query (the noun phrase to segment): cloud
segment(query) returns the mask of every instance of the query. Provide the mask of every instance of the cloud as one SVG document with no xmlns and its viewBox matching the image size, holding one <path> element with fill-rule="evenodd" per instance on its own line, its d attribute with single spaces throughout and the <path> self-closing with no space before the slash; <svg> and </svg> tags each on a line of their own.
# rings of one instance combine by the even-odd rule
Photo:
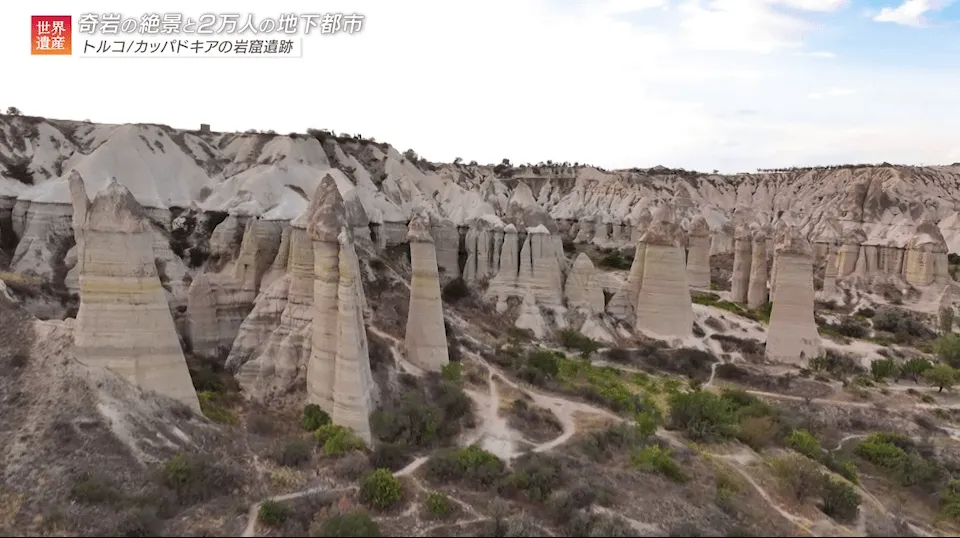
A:
<svg viewBox="0 0 960 538">
<path fill-rule="evenodd" d="M 905 0 L 903 4 L 895 8 L 882 8 L 880 12 L 873 17 L 873 20 L 877 22 L 888 22 L 907 26 L 918 27 L 922 27 L 928 23 L 924 14 L 941 9 L 949 2 L 945 0 Z"/>
<path fill-rule="evenodd" d="M 813 99 L 819 99 L 831 97 L 839 97 L 853 95 L 857 93 L 857 90 L 846 88 L 833 88 L 824 92 L 815 92 L 808 94 L 808 98 Z"/>
<path fill-rule="evenodd" d="M 795 52 L 794 54 L 798 56 L 814 57 L 823 58 L 835 58 L 836 54 L 832 52 L 826 51 L 813 51 L 809 52 Z"/>
</svg>

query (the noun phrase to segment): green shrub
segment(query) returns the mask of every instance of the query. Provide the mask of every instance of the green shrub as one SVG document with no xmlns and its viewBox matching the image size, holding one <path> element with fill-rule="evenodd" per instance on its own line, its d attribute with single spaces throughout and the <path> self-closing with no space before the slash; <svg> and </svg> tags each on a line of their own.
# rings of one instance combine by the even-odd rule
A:
<svg viewBox="0 0 960 538">
<path fill-rule="evenodd" d="M 564 478 L 562 464 L 555 458 L 546 454 L 534 453 L 529 453 L 515 460 L 513 467 L 513 472 L 504 478 L 498 488 L 501 494 L 508 495 L 513 493 L 522 492 L 534 501 L 545 501 L 555 489 L 563 484 Z"/>
<path fill-rule="evenodd" d="M 221 393 L 206 391 L 199 391 L 197 394 L 200 405 L 201 411 L 203 415 L 212 421 L 224 424 L 237 424 L 238 420 L 237 415 L 226 406 L 224 395 Z"/>
<path fill-rule="evenodd" d="M 583 355 L 589 355 L 600 349 L 601 345 L 592 339 L 575 330 L 569 329 L 562 329 L 559 334 L 561 343 L 566 348 L 580 351 Z"/>
<path fill-rule="evenodd" d="M 426 383 L 387 398 L 371 416 L 371 428 L 375 436 L 383 442 L 418 448 L 431 448 L 453 441 L 473 417 L 473 410 L 471 401 L 459 384 L 448 380 L 436 373 L 431 373 L 426 376 Z M 452 375 L 452 369 L 445 375 Z"/>
<path fill-rule="evenodd" d="M 896 376 L 898 368 L 896 362 L 892 359 L 888 358 L 884 358 L 871 361 L 871 374 L 876 381 L 880 381 L 884 379 Z"/>
<path fill-rule="evenodd" d="M 398 471 L 404 467 L 412 461 L 411 448 L 406 445 L 391 443 L 380 443 L 373 449 L 369 455 L 369 462 L 373 468 L 386 468 L 392 471 Z"/>
<path fill-rule="evenodd" d="M 636 467 L 645 471 L 658 473 L 676 482 L 684 482 L 688 480 L 688 476 L 683 471 L 678 463 L 673 459 L 669 450 L 660 447 L 656 445 L 651 445 L 635 450 L 631 455 L 631 463 Z"/>
<path fill-rule="evenodd" d="M 398 479 L 387 469 L 380 468 L 374 471 L 361 479 L 359 493 L 361 502 L 368 506 L 382 510 L 387 509 L 393 506 L 401 500 L 403 496 L 402 487 Z"/>
<path fill-rule="evenodd" d="M 960 376 L 955 368 L 947 364 L 938 364 L 924 372 L 924 378 L 930 385 L 939 387 L 938 392 L 942 392 L 945 388 L 948 390 L 952 388 Z"/>
<path fill-rule="evenodd" d="M 955 521 L 960 521 L 960 480 L 955 479 L 951 479 L 940 493 L 940 506 L 941 514 Z"/>
<path fill-rule="evenodd" d="M 427 477 L 436 482 L 467 481 L 477 485 L 486 487 L 492 485 L 503 476 L 505 465 L 497 456 L 475 445 L 471 445 L 462 449 L 445 451 L 437 454 L 427 462 Z"/>
<path fill-rule="evenodd" d="M 450 362 L 441 368 L 441 376 L 448 381 L 455 383 L 459 383 L 461 380 L 461 372 L 462 370 L 460 362 Z"/>
<path fill-rule="evenodd" d="M 452 280 L 443 286 L 441 294 L 442 301 L 450 303 L 454 303 L 462 299 L 469 297 L 471 292 L 469 288 L 462 278 L 457 278 Z"/>
<path fill-rule="evenodd" d="M 598 263 L 598 267 L 621 270 L 630 270 L 633 261 L 632 257 L 629 258 L 623 255 L 619 251 L 615 250 L 608 253 L 601 258 Z"/>
<path fill-rule="evenodd" d="M 822 475 L 817 464 L 804 457 L 792 456 L 781 458 L 775 458 L 772 462 L 773 469 L 780 482 L 798 501 L 802 501 L 817 492 L 822 483 Z"/>
<path fill-rule="evenodd" d="M 297 438 L 292 438 L 285 441 L 282 446 L 277 451 L 273 458 L 279 465 L 290 467 L 298 467 L 310 461 L 312 455 L 313 445 L 305 440 Z"/>
<path fill-rule="evenodd" d="M 908 377 L 917 383 L 921 377 L 929 369 L 933 368 L 933 364 L 927 359 L 920 357 L 914 357 L 905 362 L 902 366 L 900 371 L 901 375 Z"/>
<path fill-rule="evenodd" d="M 950 333 L 942 336 L 935 341 L 934 346 L 934 350 L 941 361 L 955 368 L 960 367 L 960 334 L 954 333 Z"/>
<path fill-rule="evenodd" d="M 362 510 L 354 510 L 341 514 L 337 514 L 327 517 L 322 523 L 316 535 L 325 538 L 360 538 L 364 537 L 377 538 L 380 536 L 380 532 L 379 525 L 372 519 L 368 513 Z"/>
<path fill-rule="evenodd" d="M 70 495 L 72 499 L 78 502 L 89 504 L 104 504 L 117 502 L 121 497 L 120 493 L 109 480 L 102 476 L 88 473 L 83 473 L 75 479 L 70 491 Z"/>
<path fill-rule="evenodd" d="M 715 441 L 727 438 L 734 433 L 733 423 L 734 417 L 729 401 L 711 392 L 703 391 L 695 391 L 684 393 L 674 393 L 668 399 L 670 410 L 670 422 L 672 427 L 683 430 L 687 436 L 696 441 Z"/>
<path fill-rule="evenodd" d="M 440 519 L 444 519 L 450 516 L 454 510 L 454 505 L 447 496 L 442 493 L 436 492 L 430 492 L 427 498 L 426 507 L 428 512 L 433 518 Z"/>
<path fill-rule="evenodd" d="M 219 495 L 229 493 L 238 485 L 239 479 L 237 475 L 203 457 L 179 453 L 165 463 L 161 471 L 162 482 L 175 492 L 178 502 L 183 505 L 205 501 Z"/>
<path fill-rule="evenodd" d="M 841 460 L 835 457 L 831 454 L 829 454 L 823 458 L 823 464 L 832 471 L 842 476 L 851 482 L 858 483 L 859 478 L 856 464 L 852 461 L 846 460 Z"/>
<path fill-rule="evenodd" d="M 792 430 L 790 435 L 785 440 L 786 446 L 813 460 L 818 460 L 822 457 L 823 453 L 819 440 L 805 429 Z"/>
<path fill-rule="evenodd" d="M 856 517 L 860 502 L 860 498 L 859 494 L 855 488 L 847 483 L 842 481 L 831 478 L 824 480 L 821 489 L 821 508 L 824 513 L 836 520 L 842 522 L 848 522 L 852 520 Z"/>
<path fill-rule="evenodd" d="M 314 433 L 314 437 L 325 456 L 338 456 L 354 450 L 361 450 L 365 448 L 364 442 L 353 434 L 353 432 L 343 426 L 328 424 L 317 429 Z"/>
<path fill-rule="evenodd" d="M 303 410 L 301 420 L 301 426 L 304 430 L 312 432 L 331 423 L 331 417 L 316 404 L 307 404 Z"/>
<path fill-rule="evenodd" d="M 258 520 L 265 525 L 274 526 L 279 525 L 291 517 L 291 509 L 286 505 L 276 501 L 270 500 L 266 500 L 259 506 L 258 513 Z"/>
</svg>

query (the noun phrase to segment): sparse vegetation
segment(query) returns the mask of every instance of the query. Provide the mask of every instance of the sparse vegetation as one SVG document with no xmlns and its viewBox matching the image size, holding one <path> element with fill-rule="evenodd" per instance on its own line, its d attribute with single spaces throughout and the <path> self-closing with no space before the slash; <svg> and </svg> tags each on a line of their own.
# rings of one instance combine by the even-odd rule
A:
<svg viewBox="0 0 960 538">
<path fill-rule="evenodd" d="M 634 466 L 645 471 L 658 473 L 676 482 L 684 482 L 689 479 L 680 466 L 672 457 L 669 449 L 664 449 L 657 445 L 649 445 L 642 448 L 636 449 L 631 456 L 631 461 Z"/>
<path fill-rule="evenodd" d="M 924 371 L 924 378 L 930 385 L 938 387 L 938 392 L 942 392 L 945 389 L 950 390 L 956 382 L 958 377 L 958 371 L 954 368 L 947 364 L 938 364 Z"/>
<path fill-rule="evenodd" d="M 599 267 L 618 270 L 628 270 L 631 268 L 633 261 L 633 257 L 624 255 L 618 250 L 613 250 L 602 257 L 597 264 Z"/>
<path fill-rule="evenodd" d="M 353 432 L 343 426 L 328 424 L 314 431 L 314 437 L 319 446 L 322 447 L 322 452 L 324 456 L 340 456 L 354 450 L 361 450 L 365 448 L 364 442 L 353 434 Z"/>
<path fill-rule="evenodd" d="M 304 430 L 313 432 L 322 427 L 330 424 L 331 420 L 329 415 L 316 404 L 307 404 L 303 410 L 301 418 L 301 426 Z"/>
<path fill-rule="evenodd" d="M 381 468 L 375 470 L 360 481 L 360 488 L 359 493 L 361 502 L 370 507 L 382 510 L 389 509 L 401 500 L 403 496 L 402 486 L 397 478 L 395 478 L 389 470 Z"/>
<path fill-rule="evenodd" d="M 343 513 L 335 514 L 328 517 L 322 522 L 318 531 L 313 535 L 328 538 L 358 538 L 365 537 L 376 538 L 380 536 L 379 526 L 365 510 L 353 510 Z"/>
<path fill-rule="evenodd" d="M 449 303 L 455 303 L 471 295 L 471 291 L 463 279 L 458 277 L 445 284 L 442 289 L 441 296 L 443 301 Z"/>
<path fill-rule="evenodd" d="M 758 308 L 753 310 L 747 309 L 733 302 L 722 300 L 719 295 L 713 293 L 695 292 L 691 292 L 691 298 L 694 303 L 721 309 L 758 322 L 769 323 L 770 315 L 772 308 L 772 303 L 769 302 Z"/>
<path fill-rule="evenodd" d="M 312 456 L 313 449 L 313 445 L 307 441 L 297 438 L 292 438 L 283 442 L 280 448 L 278 448 L 273 457 L 274 461 L 283 466 L 290 467 L 299 467 L 309 462 Z"/>
<path fill-rule="evenodd" d="M 570 329 L 563 329 L 559 333 L 561 344 L 566 348 L 580 351 L 584 356 L 588 356 L 596 352 L 601 347 L 599 343 L 577 331 Z"/>
<path fill-rule="evenodd" d="M 454 512 L 455 506 L 445 494 L 437 492 L 430 492 L 427 498 L 426 505 L 427 510 L 431 517 L 438 519 L 444 519 L 448 517 Z"/>
<path fill-rule="evenodd" d="M 277 526 L 281 524 L 290 517 L 290 510 L 287 505 L 271 500 L 262 502 L 258 510 L 258 520 L 262 523 L 269 526 Z"/>
</svg>

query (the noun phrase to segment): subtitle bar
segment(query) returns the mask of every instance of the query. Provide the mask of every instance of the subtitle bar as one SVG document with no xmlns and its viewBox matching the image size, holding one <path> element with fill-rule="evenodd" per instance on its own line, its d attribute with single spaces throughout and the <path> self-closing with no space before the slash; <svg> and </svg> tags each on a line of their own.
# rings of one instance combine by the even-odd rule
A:
<svg viewBox="0 0 960 538">
<path fill-rule="evenodd" d="M 74 54 L 83 58 L 302 58 L 302 38 L 284 39 L 253 39 L 239 38 L 217 39 L 184 39 L 143 36 L 132 36 L 125 39 L 106 38 L 98 40 L 97 36 L 73 44 Z"/>
</svg>

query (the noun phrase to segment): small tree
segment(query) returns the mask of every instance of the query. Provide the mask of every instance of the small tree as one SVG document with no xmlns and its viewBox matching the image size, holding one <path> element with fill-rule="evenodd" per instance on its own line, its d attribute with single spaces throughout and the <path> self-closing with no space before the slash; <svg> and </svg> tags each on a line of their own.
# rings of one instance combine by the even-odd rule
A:
<svg viewBox="0 0 960 538">
<path fill-rule="evenodd" d="M 413 163 L 415 163 L 419 160 L 419 156 L 418 155 L 414 150 L 410 149 L 409 149 L 404 152 L 403 156 L 409 161 Z"/>
<path fill-rule="evenodd" d="M 939 387 L 938 392 L 942 392 L 945 388 L 949 390 L 952 388 L 957 379 L 957 370 L 946 364 L 938 364 L 924 373 L 924 377 L 930 385 Z"/>
<path fill-rule="evenodd" d="M 6 108 L 6 113 L 7 115 L 16 116 L 21 116 L 22 112 L 16 107 L 11 107 Z"/>
<path fill-rule="evenodd" d="M 871 374 L 876 381 L 880 381 L 886 378 L 894 376 L 896 374 L 897 366 L 893 360 L 889 358 L 885 358 L 872 361 L 871 364 Z"/>
<path fill-rule="evenodd" d="M 915 383 L 919 382 L 919 378 L 929 369 L 933 368 L 933 364 L 927 359 L 920 357 L 914 357 L 903 364 L 900 370 L 901 375 L 911 378 Z"/>
<path fill-rule="evenodd" d="M 328 414 L 319 407 L 321 406 L 314 404 L 307 404 L 303 410 L 301 418 L 301 427 L 307 431 L 315 431 L 321 427 L 330 424 L 331 420 Z"/>
<path fill-rule="evenodd" d="M 362 479 L 360 483 L 360 497 L 362 502 L 367 505 L 379 509 L 385 509 L 389 508 L 401 500 L 402 496 L 402 487 L 398 479 L 387 469 L 380 468 L 374 471 Z"/>
<path fill-rule="evenodd" d="M 453 164 L 457 165 L 461 165 L 463 160 L 461 157 L 456 157 L 453 162 Z"/>
<path fill-rule="evenodd" d="M 960 366 L 960 334 L 950 333 L 939 338 L 934 344 L 934 349 L 939 358 L 944 362 L 955 368 Z"/>
</svg>

